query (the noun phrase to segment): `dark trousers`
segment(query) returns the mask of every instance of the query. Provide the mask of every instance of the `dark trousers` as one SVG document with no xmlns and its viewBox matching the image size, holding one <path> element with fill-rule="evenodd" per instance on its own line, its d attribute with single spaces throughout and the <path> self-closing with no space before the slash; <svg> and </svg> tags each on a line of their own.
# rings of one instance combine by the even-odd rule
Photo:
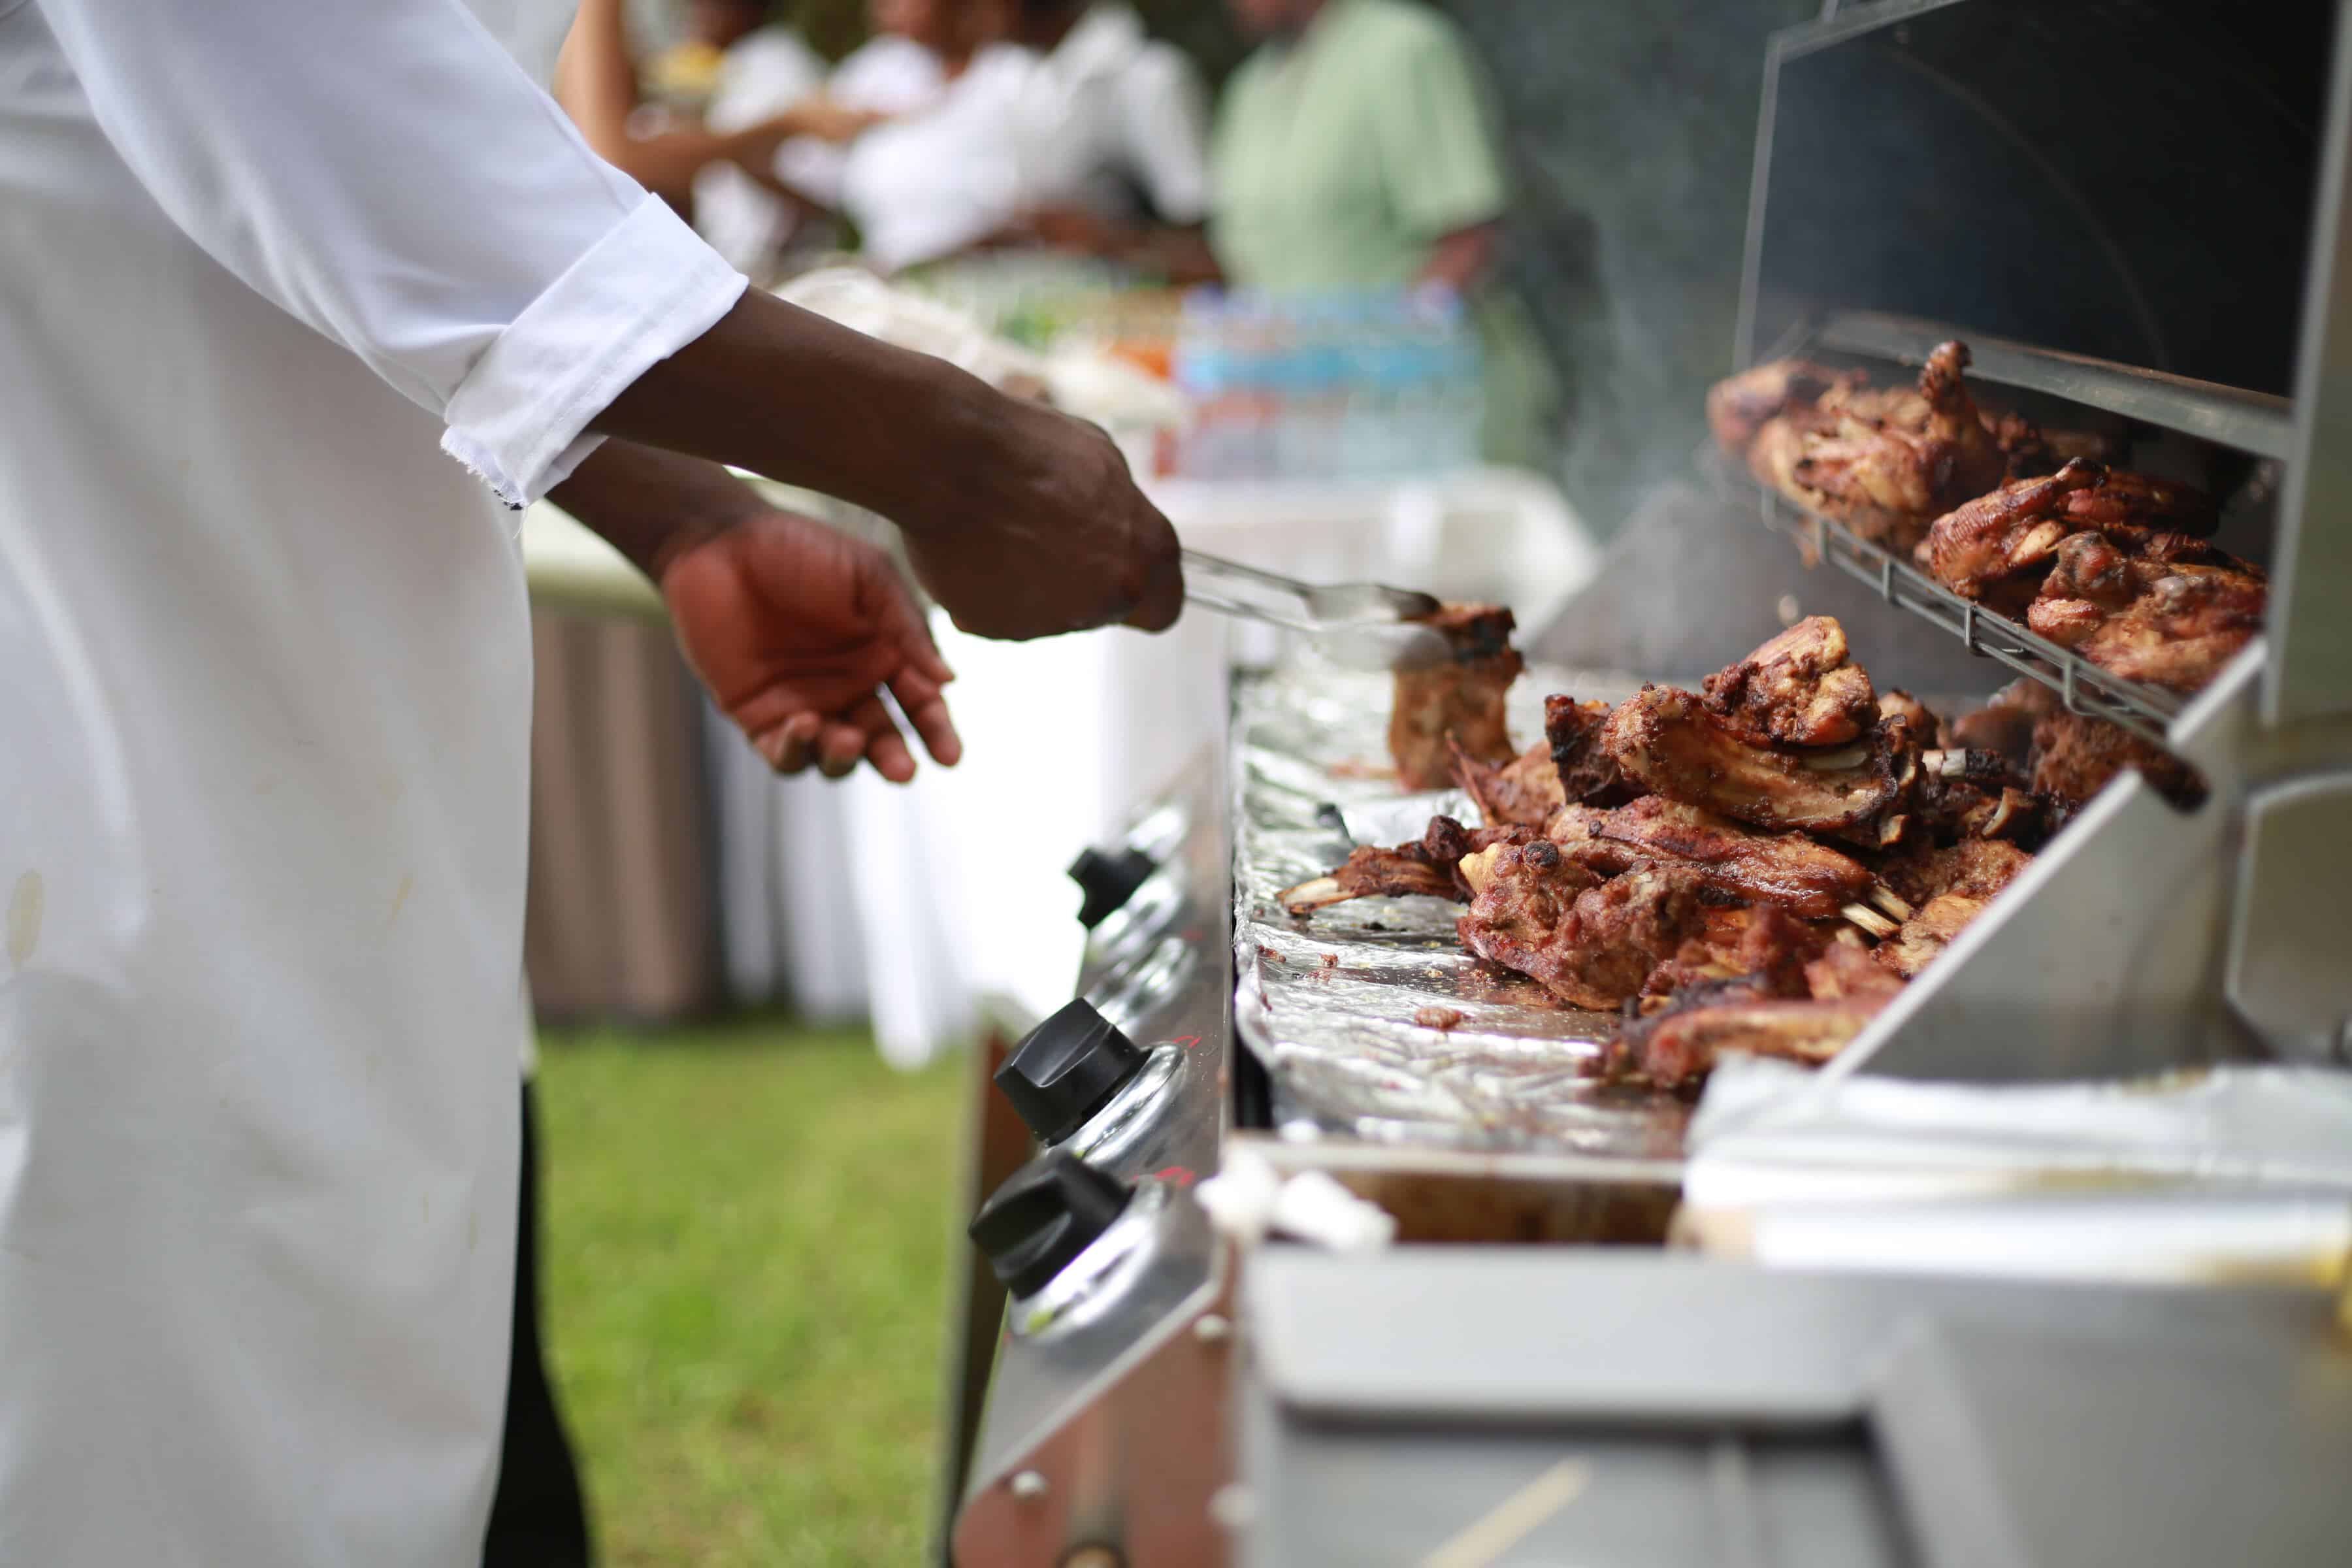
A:
<svg viewBox="0 0 2352 1568">
<path fill-rule="evenodd" d="M 500 1469 L 484 1545 L 484 1568 L 586 1568 L 592 1559 L 584 1505 L 576 1467 L 543 1365 L 540 1341 L 537 1150 L 532 1088 L 527 1081 L 522 1089 L 521 1155 L 511 1356 Z"/>
</svg>

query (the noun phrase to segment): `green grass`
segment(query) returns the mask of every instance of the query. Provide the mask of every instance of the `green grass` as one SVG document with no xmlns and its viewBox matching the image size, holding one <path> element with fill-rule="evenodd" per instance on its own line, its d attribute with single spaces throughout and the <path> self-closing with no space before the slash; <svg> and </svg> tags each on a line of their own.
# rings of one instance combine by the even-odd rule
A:
<svg viewBox="0 0 2352 1568">
<path fill-rule="evenodd" d="M 807 1034 L 772 1022 L 645 1036 L 550 1034 L 539 1079 L 547 1253 L 544 1282 L 551 1370 L 581 1455 L 603 1561 L 614 1568 L 910 1564 L 920 1556 L 931 1507 L 953 1161 L 960 1143 L 960 1074 L 949 1064 L 912 1077 L 891 1072 L 860 1034 Z"/>
</svg>

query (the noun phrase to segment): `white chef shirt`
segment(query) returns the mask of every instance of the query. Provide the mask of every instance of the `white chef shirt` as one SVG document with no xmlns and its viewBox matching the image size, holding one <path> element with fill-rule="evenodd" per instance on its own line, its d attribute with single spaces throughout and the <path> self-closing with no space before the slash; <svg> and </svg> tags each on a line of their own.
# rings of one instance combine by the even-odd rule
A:
<svg viewBox="0 0 2352 1568">
<path fill-rule="evenodd" d="M 530 646 L 514 519 L 445 451 L 512 502 L 541 495 L 588 448 L 583 425 L 650 364 L 709 329 L 744 284 L 661 205 L 590 154 L 560 112 L 453 0 L 0 0 L 0 733 L 13 739 L 0 783 L 0 1563 L 54 1568 L 233 1563 L 241 1568 L 438 1568 L 478 1560 L 502 1421 L 512 1263 Z"/>
<path fill-rule="evenodd" d="M 854 145 L 843 173 L 842 206 L 859 225 L 869 260 L 887 272 L 950 256 L 1002 230 L 1024 210 L 1076 204 L 1113 220 L 1137 217 L 1139 190 L 1162 219 L 1181 225 L 1204 221 L 1209 207 L 1205 100 L 1197 75 L 1181 53 L 1148 37 L 1138 16 L 1124 5 L 1094 5 L 1050 55 L 1004 44 L 982 51 L 930 111 L 872 130 Z"/>
<path fill-rule="evenodd" d="M 790 26 L 772 26 L 754 30 L 730 47 L 723 58 L 718 88 L 704 114 L 705 123 L 715 132 L 744 130 L 782 112 L 824 87 L 825 63 Z M 771 264 L 791 232 L 794 216 L 789 204 L 730 162 L 716 162 L 698 172 L 693 183 L 695 228 L 719 255 L 739 269 L 756 273 Z"/>
</svg>

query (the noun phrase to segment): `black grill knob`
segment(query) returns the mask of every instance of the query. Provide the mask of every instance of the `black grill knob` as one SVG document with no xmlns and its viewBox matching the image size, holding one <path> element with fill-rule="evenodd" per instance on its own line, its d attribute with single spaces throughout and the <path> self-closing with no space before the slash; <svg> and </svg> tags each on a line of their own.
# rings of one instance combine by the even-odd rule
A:
<svg viewBox="0 0 2352 1568">
<path fill-rule="evenodd" d="M 1090 931 L 1125 904 L 1157 868 L 1155 860 L 1139 850 L 1129 847 L 1106 854 L 1091 848 L 1083 850 L 1068 869 L 1067 875 L 1079 884 L 1083 896 L 1078 920 Z"/>
<path fill-rule="evenodd" d="M 1065 1154 L 1053 1152 L 1022 1169 L 992 1195 L 969 1227 L 969 1235 L 983 1252 L 994 1275 L 1017 1299 L 1034 1295 L 1108 1228 L 1127 1206 L 1134 1191 L 1129 1184 Z"/>
<path fill-rule="evenodd" d="M 1055 1142 L 1077 1129 L 1144 1067 L 1147 1055 L 1082 997 L 1066 1005 L 1024 1037 L 995 1073 L 993 1079 L 1025 1123 L 1042 1142 Z"/>
</svg>

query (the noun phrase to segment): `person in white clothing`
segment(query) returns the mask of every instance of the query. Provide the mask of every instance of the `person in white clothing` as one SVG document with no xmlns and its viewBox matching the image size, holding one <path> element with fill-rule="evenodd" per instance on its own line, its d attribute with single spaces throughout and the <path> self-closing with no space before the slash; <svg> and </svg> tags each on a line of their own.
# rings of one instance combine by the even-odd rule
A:
<svg viewBox="0 0 2352 1568">
<path fill-rule="evenodd" d="M 723 50 L 718 85 L 703 114 L 707 129 L 721 133 L 747 130 L 826 91 L 826 64 L 793 27 L 772 18 L 772 7 L 753 0 L 698 0 L 693 10 L 695 37 Z M 768 271 L 792 231 L 797 215 L 790 198 L 777 189 L 769 171 L 719 159 L 698 172 L 692 184 L 695 229 L 731 265 L 757 279 Z M 770 154 L 771 161 L 781 155 L 786 142 Z"/>
<path fill-rule="evenodd" d="M 604 163 L 457 0 L 0 0 L 0 731 L 14 739 L 0 811 L 0 1563 L 71 1568 L 187 1563 L 256 1568 L 448 1568 L 479 1554 L 503 1405 L 514 1258 L 530 639 L 512 507 L 551 493 L 658 583 L 689 660 L 752 743 L 779 769 L 911 776 L 916 758 L 891 705 L 942 764 L 961 754 L 937 654 L 887 559 L 760 500 L 724 465 L 777 476 L 894 517 L 929 592 L 970 631 L 1019 638 L 1119 621 L 1164 627 L 1181 605 L 1176 541 L 1099 432 L 757 294 L 643 187 Z"/>
<path fill-rule="evenodd" d="M 968 67 L 975 46 L 965 0 L 870 0 L 868 13 L 872 37 L 843 59 L 824 84 L 826 96 L 839 107 L 892 120 L 921 114 L 937 104 L 951 81 Z M 830 211 L 840 208 L 847 145 L 816 137 L 798 137 L 780 147 L 772 167 L 779 182 L 809 205 Z"/>
<path fill-rule="evenodd" d="M 1026 245 L 1076 250 L 1189 283 L 1216 276 L 1202 234 L 1209 205 L 1206 96 L 1189 60 L 1173 47 L 1149 38 L 1137 14 L 1124 5 L 1059 0 L 976 0 L 981 29 L 992 42 L 949 88 L 936 110 L 875 129 L 849 148 L 843 174 L 843 207 L 859 223 L 870 260 L 887 272 L 985 246 Z"/>
</svg>

